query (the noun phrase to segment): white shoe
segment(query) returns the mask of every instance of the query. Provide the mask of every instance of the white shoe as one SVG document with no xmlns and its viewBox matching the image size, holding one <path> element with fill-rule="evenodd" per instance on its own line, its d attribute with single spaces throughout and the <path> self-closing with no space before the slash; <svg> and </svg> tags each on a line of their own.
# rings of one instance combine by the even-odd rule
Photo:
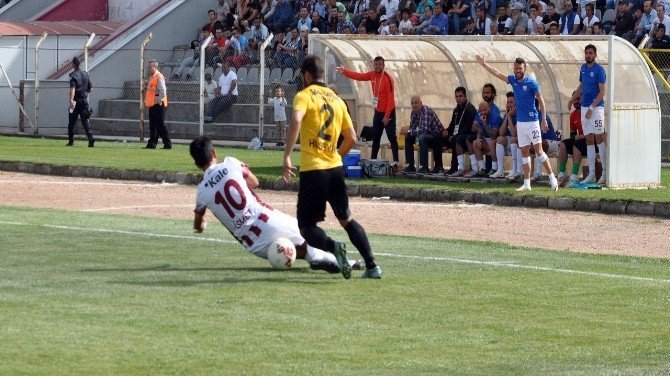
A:
<svg viewBox="0 0 670 376">
<path fill-rule="evenodd" d="M 490 176 L 490 178 L 500 178 L 504 177 L 504 173 L 503 169 L 501 169 L 499 170 Z"/>
<path fill-rule="evenodd" d="M 601 185 L 605 185 L 606 183 L 606 177 L 604 172 L 603 172 L 600 178 L 597 182 L 597 184 Z"/>
<path fill-rule="evenodd" d="M 594 183 L 596 182 L 595 175 L 589 173 L 585 179 L 580 182 L 581 184 Z"/>
<path fill-rule="evenodd" d="M 516 189 L 516 191 L 530 191 L 531 189 L 531 187 L 530 186 L 522 185 L 522 186 Z"/>
<path fill-rule="evenodd" d="M 516 173 L 515 171 L 511 171 L 508 175 L 505 176 L 505 178 L 512 181 L 516 179 Z"/>
<path fill-rule="evenodd" d="M 549 180 L 552 191 L 557 191 L 559 187 L 558 181 L 555 177 L 551 176 L 550 176 Z"/>
</svg>

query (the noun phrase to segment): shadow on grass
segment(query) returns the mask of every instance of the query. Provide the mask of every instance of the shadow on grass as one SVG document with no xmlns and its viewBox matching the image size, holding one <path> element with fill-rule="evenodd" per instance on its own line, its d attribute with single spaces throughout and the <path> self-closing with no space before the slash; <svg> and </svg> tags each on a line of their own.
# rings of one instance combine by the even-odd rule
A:
<svg viewBox="0 0 670 376">
<path fill-rule="evenodd" d="M 269 266 L 265 267 L 213 267 L 191 268 L 182 268 L 174 267 L 169 264 L 163 264 L 155 266 L 134 268 L 96 268 L 80 269 L 79 272 L 157 272 L 179 272 L 202 271 L 245 271 L 252 272 L 275 273 L 306 273 L 311 270 L 307 267 L 297 267 L 285 270 L 279 270 L 273 269 Z"/>
<path fill-rule="evenodd" d="M 313 280 L 298 280 L 294 278 L 281 279 L 269 278 L 223 278 L 221 279 L 193 280 L 177 280 L 155 281 L 110 281 L 109 284 L 118 284 L 140 286 L 173 287 L 182 287 L 198 285 L 236 284 L 257 283 L 257 282 L 277 284 L 277 283 L 296 284 L 300 284 L 321 285 L 335 282 L 338 278 L 332 278 Z M 322 276 L 327 276 L 327 274 L 323 274 Z"/>
</svg>

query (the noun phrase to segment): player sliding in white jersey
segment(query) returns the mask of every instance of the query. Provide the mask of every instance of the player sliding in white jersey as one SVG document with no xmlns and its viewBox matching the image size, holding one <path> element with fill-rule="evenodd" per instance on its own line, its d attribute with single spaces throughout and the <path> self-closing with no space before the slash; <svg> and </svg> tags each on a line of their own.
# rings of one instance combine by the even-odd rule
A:
<svg viewBox="0 0 670 376">
<path fill-rule="evenodd" d="M 259 257 L 267 259 L 268 248 L 274 240 L 281 237 L 289 239 L 296 247 L 297 258 L 306 260 L 312 269 L 325 270 L 331 273 L 339 273 L 340 269 L 334 255 L 308 245 L 299 232 L 296 219 L 267 205 L 252 190 L 260 185 L 257 177 L 251 172 L 246 164 L 232 157 L 226 157 L 222 163 L 218 163 L 216 151 L 207 137 L 198 137 L 190 143 L 190 153 L 197 167 L 204 171 L 203 180 L 197 185 L 196 206 L 194 213 L 194 229 L 198 232 L 204 231 L 206 226 L 204 215 L 208 208 L 215 216 L 244 247 L 247 251 Z"/>
<path fill-rule="evenodd" d="M 514 63 L 514 75 L 506 76 L 486 63 L 482 56 L 476 55 L 477 62 L 493 75 L 512 86 L 516 103 L 517 129 L 518 144 L 521 149 L 524 180 L 523 184 L 517 191 L 531 190 L 530 179 L 530 146 L 532 145 L 535 151 L 535 155 L 539 158 L 548 173 L 551 187 L 555 192 L 558 188 L 558 183 L 553 173 L 548 157 L 542 149 L 540 123 L 544 132 L 548 131 L 545 103 L 540 91 L 540 87 L 536 80 L 531 77 L 525 75 L 527 64 L 523 58 L 517 58 Z M 535 103 L 535 98 L 539 103 L 539 113 Z"/>
</svg>

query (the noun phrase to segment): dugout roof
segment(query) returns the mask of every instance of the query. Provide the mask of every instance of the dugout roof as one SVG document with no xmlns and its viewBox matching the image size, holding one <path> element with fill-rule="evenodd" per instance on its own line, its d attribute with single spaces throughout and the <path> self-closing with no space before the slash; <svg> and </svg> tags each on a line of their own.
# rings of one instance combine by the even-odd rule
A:
<svg viewBox="0 0 670 376">
<path fill-rule="evenodd" d="M 356 110 L 351 111 L 358 128 L 372 122 L 372 91 L 370 83 L 350 80 L 334 71 L 336 66 L 342 65 L 351 70 L 362 71 L 372 70 L 374 56 L 384 56 L 387 71 L 394 77 L 396 84 L 395 96 L 398 128 L 409 123 L 411 95 L 420 95 L 424 104 L 434 108 L 444 125 L 448 125 L 455 104 L 454 89 L 460 85 L 467 89 L 469 98 L 476 107 L 481 100 L 481 87 L 490 82 L 496 87 L 498 95 L 495 102 L 504 112 L 505 94 L 511 88 L 484 70 L 475 60 L 475 54 L 482 54 L 488 63 L 505 74 L 512 74 L 514 58 L 523 57 L 529 64 L 527 74 L 536 78 L 541 86 L 548 112 L 556 128 L 569 133 L 569 114 L 567 104 L 573 91 L 578 85 L 579 68 L 584 62 L 584 46 L 594 44 L 598 50 L 597 61 L 604 66 L 608 76 L 608 89 L 607 102 L 613 106 L 606 109 L 608 117 L 612 115 L 624 122 L 647 124 L 653 131 L 646 132 L 652 141 L 656 132 L 659 147 L 649 151 L 651 159 L 660 160 L 660 110 L 658 94 L 652 74 L 640 53 L 625 40 L 612 36 L 554 37 L 550 36 L 370 36 L 310 34 L 309 51 L 320 56 L 326 61 L 326 83 L 336 83 L 343 98 L 353 100 Z M 611 108 L 618 110 L 639 110 L 632 119 L 632 113 L 612 113 Z M 660 163 L 657 177 L 660 184 Z"/>
</svg>

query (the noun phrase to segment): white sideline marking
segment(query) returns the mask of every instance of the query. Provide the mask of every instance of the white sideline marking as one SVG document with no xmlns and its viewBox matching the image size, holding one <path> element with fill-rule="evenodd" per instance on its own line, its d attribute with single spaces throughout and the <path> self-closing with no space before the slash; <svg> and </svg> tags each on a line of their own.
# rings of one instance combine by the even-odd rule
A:
<svg viewBox="0 0 670 376">
<path fill-rule="evenodd" d="M 497 267 L 505 267 L 523 269 L 555 272 L 560 273 L 574 274 L 622 279 L 641 281 L 657 282 L 670 283 L 670 279 L 657 279 L 653 278 L 614 274 L 595 272 L 583 271 L 559 268 L 544 267 L 540 266 L 523 265 L 509 262 L 489 261 L 483 261 L 451 258 L 422 256 L 401 255 L 384 253 L 375 253 L 378 255 L 388 257 L 407 258 L 440 261 L 445 261 L 468 264 L 485 265 Z"/>
<path fill-rule="evenodd" d="M 22 184 L 24 185 L 28 184 L 43 185 L 87 185 L 110 186 L 127 186 L 148 187 L 155 188 L 177 186 L 179 185 L 175 183 L 126 183 L 104 182 L 92 182 L 70 181 L 34 181 L 8 180 L 0 180 L 0 184 Z"/>
<path fill-rule="evenodd" d="M 377 253 L 378 256 L 437 261 L 445 261 L 457 263 L 481 265 L 522 269 L 543 271 L 601 277 L 638 281 L 668 283 L 670 283 L 670 279 L 660 279 L 617 274 L 583 271 L 568 269 L 537 266 L 516 264 L 509 261 L 484 261 L 442 257 L 420 256 L 381 253 Z M 87 228 L 45 224 L 41 225 L 37 224 L 35 226 L 67 230 L 122 234 L 127 235 L 152 237 L 163 238 L 172 238 L 188 240 L 207 241 L 221 243 L 236 243 L 236 241 L 216 238 L 162 234 L 106 229 Z M 0 221 L 0 224 L 27 226 L 31 224 L 7 221 Z"/>
<path fill-rule="evenodd" d="M 170 205 L 164 204 L 166 205 L 142 205 L 128 206 L 110 207 L 91 209 L 80 210 L 83 212 L 89 212 L 110 211 L 118 210 L 133 209 L 138 209 L 161 208 L 172 208 L 183 207 L 194 208 L 196 205 Z"/>
</svg>

